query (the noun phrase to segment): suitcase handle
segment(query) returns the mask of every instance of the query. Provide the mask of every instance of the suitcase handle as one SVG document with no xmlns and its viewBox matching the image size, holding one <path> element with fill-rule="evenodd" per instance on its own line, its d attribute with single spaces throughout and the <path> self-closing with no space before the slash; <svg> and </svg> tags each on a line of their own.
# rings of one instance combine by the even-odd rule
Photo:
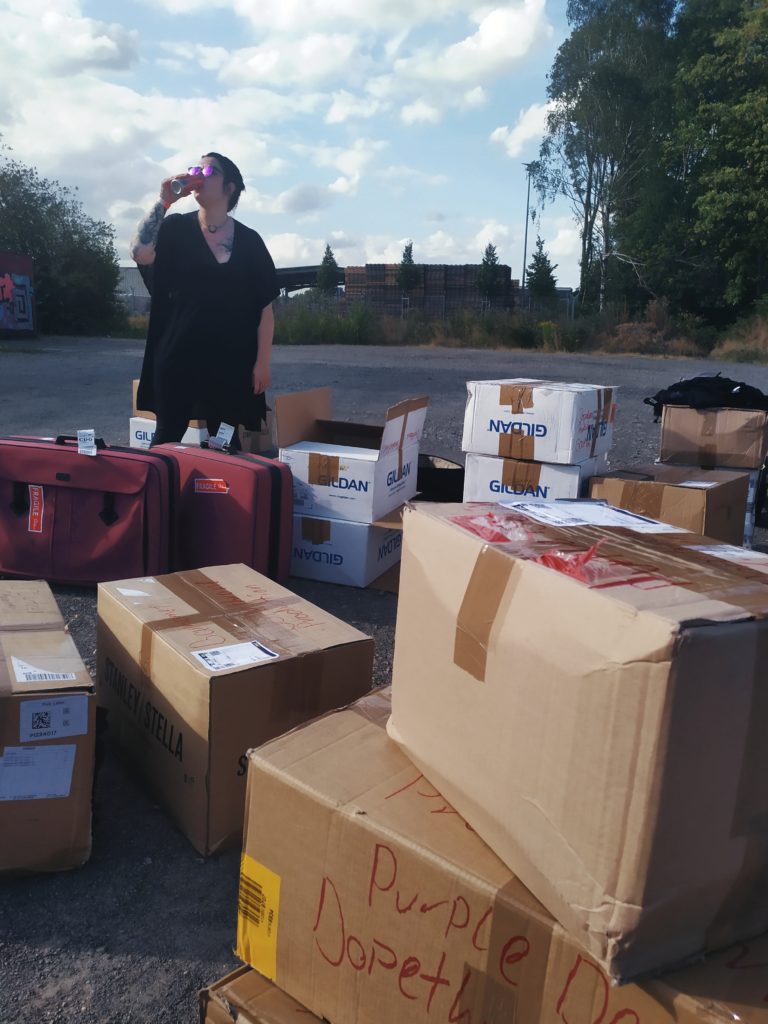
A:
<svg viewBox="0 0 768 1024">
<path fill-rule="evenodd" d="M 76 444 L 78 439 L 75 435 L 58 435 L 55 440 L 56 445 L 64 446 L 68 444 Z M 95 438 L 95 446 L 97 449 L 104 450 L 107 446 L 102 438 Z"/>
</svg>

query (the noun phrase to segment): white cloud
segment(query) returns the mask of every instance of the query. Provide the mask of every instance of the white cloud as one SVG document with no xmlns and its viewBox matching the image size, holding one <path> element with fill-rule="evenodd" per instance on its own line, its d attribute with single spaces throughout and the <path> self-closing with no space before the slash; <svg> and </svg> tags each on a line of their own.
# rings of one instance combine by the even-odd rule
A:
<svg viewBox="0 0 768 1024">
<path fill-rule="evenodd" d="M 3 12 L 0 36 L 0 69 L 5 68 L 5 75 L 0 71 L 0 83 L 21 57 L 26 65 L 36 69 L 37 74 L 67 76 L 85 69 L 98 70 L 124 70 L 131 66 L 138 58 L 138 33 L 127 30 L 120 25 L 80 16 L 77 4 L 63 3 L 56 8 L 30 0 L 30 3 L 11 2 L 10 9 Z"/>
<path fill-rule="evenodd" d="M 312 212 L 327 206 L 332 200 L 329 189 L 312 185 L 297 185 L 285 191 L 278 196 L 274 206 L 274 212 L 297 214 L 304 214 Z"/>
<path fill-rule="evenodd" d="M 359 44 L 357 36 L 350 34 L 323 34 L 315 33 L 301 37 L 300 33 L 289 39 L 275 38 L 261 45 L 231 52 L 219 72 L 221 80 L 226 83 L 240 85 L 266 82 L 271 83 L 279 82 L 282 88 L 296 83 L 315 82 L 344 77 L 347 71 L 347 65 L 355 58 L 359 63 L 364 60 L 357 52 Z"/>
<path fill-rule="evenodd" d="M 383 108 L 383 104 L 375 98 L 355 96 L 344 89 L 334 93 L 331 105 L 324 120 L 328 124 L 339 124 L 353 118 L 371 118 L 378 114 Z"/>
<path fill-rule="evenodd" d="M 435 106 L 422 99 L 420 99 L 403 107 L 401 113 L 401 118 L 405 124 L 432 123 L 434 124 L 439 122 L 441 118 L 440 110 Z"/>
<path fill-rule="evenodd" d="M 527 143 L 533 140 L 540 141 L 545 133 L 547 116 L 553 104 L 534 104 L 519 113 L 517 124 L 511 129 L 506 126 L 496 128 L 490 135 L 490 141 L 504 147 L 508 156 L 513 158 L 519 156 L 523 151 Z"/>
</svg>

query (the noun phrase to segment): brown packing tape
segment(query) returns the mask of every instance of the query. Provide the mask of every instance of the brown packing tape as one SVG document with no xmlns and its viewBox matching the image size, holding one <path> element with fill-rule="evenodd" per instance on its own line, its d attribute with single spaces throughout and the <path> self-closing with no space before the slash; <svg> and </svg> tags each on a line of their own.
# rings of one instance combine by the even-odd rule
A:
<svg viewBox="0 0 768 1024">
<path fill-rule="evenodd" d="M 488 643 L 502 597 L 506 589 L 514 563 L 505 553 L 490 545 L 485 545 L 478 556 L 467 587 L 457 619 L 454 648 L 454 663 L 479 681 L 484 682 L 486 667 Z"/>
<path fill-rule="evenodd" d="M 659 521 L 663 502 L 665 487 L 660 484 L 654 485 L 653 483 L 625 481 L 621 489 L 620 507 Z"/>
<path fill-rule="evenodd" d="M 340 460 L 338 456 L 315 453 L 310 453 L 308 468 L 308 482 L 313 485 L 328 486 L 338 481 L 340 469 Z"/>
<path fill-rule="evenodd" d="M 387 414 L 387 420 L 393 419 L 399 415 L 403 415 L 403 420 L 398 448 L 398 478 L 402 477 L 403 461 L 403 454 L 407 430 L 408 418 L 410 414 L 428 406 L 428 396 L 419 396 L 419 397 L 406 400 L 389 410 Z"/>
<path fill-rule="evenodd" d="M 533 461 L 535 457 L 535 443 L 533 437 L 521 432 L 513 432 L 506 434 L 499 434 L 498 455 L 504 458 L 528 461 Z"/>
<path fill-rule="evenodd" d="M 699 455 L 698 462 L 702 468 L 716 468 L 718 461 L 717 443 L 707 444 L 702 442 L 699 449 Z"/>
<path fill-rule="evenodd" d="M 595 453 L 600 426 L 604 415 L 603 400 L 604 394 L 602 388 L 596 392 L 596 399 L 597 405 L 593 431 L 590 448 L 590 458 L 594 458 Z"/>
<path fill-rule="evenodd" d="M 499 405 L 506 408 L 508 405 L 512 414 L 517 414 L 533 407 L 533 389 L 531 385 L 511 384 L 499 385 Z"/>
<path fill-rule="evenodd" d="M 539 485 L 542 467 L 541 463 L 504 460 L 502 467 L 501 480 L 503 485 L 512 487 L 517 490 L 535 489 Z"/>
<path fill-rule="evenodd" d="M 302 517 L 301 532 L 302 540 L 306 541 L 316 546 L 329 542 L 331 539 L 331 522 L 327 520 Z"/>
</svg>

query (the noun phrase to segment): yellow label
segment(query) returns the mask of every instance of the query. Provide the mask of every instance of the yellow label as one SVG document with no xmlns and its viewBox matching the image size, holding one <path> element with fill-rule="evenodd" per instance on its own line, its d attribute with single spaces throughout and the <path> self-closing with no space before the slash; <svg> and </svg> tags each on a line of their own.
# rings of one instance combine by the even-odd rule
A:
<svg viewBox="0 0 768 1024">
<path fill-rule="evenodd" d="M 272 981 L 277 977 L 277 942 L 281 877 L 244 853 L 241 859 L 241 870 L 238 903 L 237 946 L 237 956 Z"/>
</svg>

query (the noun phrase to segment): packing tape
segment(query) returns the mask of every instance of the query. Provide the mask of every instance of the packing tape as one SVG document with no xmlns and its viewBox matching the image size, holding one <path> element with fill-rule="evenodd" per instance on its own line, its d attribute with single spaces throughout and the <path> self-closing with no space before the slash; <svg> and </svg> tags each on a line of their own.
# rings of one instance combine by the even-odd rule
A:
<svg viewBox="0 0 768 1024">
<path fill-rule="evenodd" d="M 519 432 L 511 432 L 507 434 L 499 434 L 498 455 L 504 458 L 531 461 L 535 459 L 535 441 L 533 436 Z"/>
<path fill-rule="evenodd" d="M 340 460 L 338 456 L 310 452 L 308 466 L 308 482 L 313 485 L 328 486 L 338 481 L 340 469 Z"/>
<path fill-rule="evenodd" d="M 462 999 L 449 1019 L 474 1021 L 517 1020 L 536 1021 L 540 1019 L 545 995 L 554 925 L 554 921 L 540 919 L 529 908 L 520 906 L 518 902 L 522 891 L 529 900 L 530 896 L 516 877 L 512 877 L 508 883 L 497 890 L 482 927 L 476 925 L 472 943 L 479 954 L 484 954 L 482 967 L 464 961 Z"/>
<path fill-rule="evenodd" d="M 641 481 L 624 481 L 621 488 L 620 507 L 657 520 L 660 518 L 665 490 L 665 486 L 658 484 L 654 485 Z"/>
<path fill-rule="evenodd" d="M 503 485 L 523 490 L 530 488 L 535 490 L 540 481 L 542 464 L 534 462 L 522 462 L 515 460 L 504 460 L 502 467 L 501 480 Z"/>
<path fill-rule="evenodd" d="M 599 389 L 596 394 L 596 413 L 590 448 L 590 458 L 593 458 L 595 454 L 600 425 L 603 417 L 603 390 Z"/>
<path fill-rule="evenodd" d="M 327 520 L 303 517 L 302 520 L 301 532 L 302 540 L 307 542 L 315 546 L 330 542 L 331 538 L 331 522 Z"/>
<path fill-rule="evenodd" d="M 716 443 L 712 443 L 708 444 L 702 443 L 699 448 L 699 456 L 697 460 L 702 468 L 716 468 L 718 463 L 718 447 Z"/>
<path fill-rule="evenodd" d="M 478 556 L 462 601 L 456 624 L 453 662 L 480 682 L 484 682 L 486 669 L 488 643 L 502 597 L 506 589 L 515 561 L 497 547 L 485 544 Z"/>
<path fill-rule="evenodd" d="M 398 418 L 401 415 L 403 419 L 400 438 L 398 445 L 398 477 L 402 476 L 403 464 L 403 455 L 407 432 L 407 427 L 409 415 L 419 410 L 428 407 L 428 396 L 421 396 L 414 398 L 405 400 L 387 411 L 387 421 Z"/>
<path fill-rule="evenodd" d="M 527 409 L 532 408 L 534 403 L 533 396 L 533 388 L 531 385 L 511 384 L 503 384 L 499 386 L 499 405 L 503 407 L 509 406 L 512 413 L 520 413 Z"/>
</svg>

